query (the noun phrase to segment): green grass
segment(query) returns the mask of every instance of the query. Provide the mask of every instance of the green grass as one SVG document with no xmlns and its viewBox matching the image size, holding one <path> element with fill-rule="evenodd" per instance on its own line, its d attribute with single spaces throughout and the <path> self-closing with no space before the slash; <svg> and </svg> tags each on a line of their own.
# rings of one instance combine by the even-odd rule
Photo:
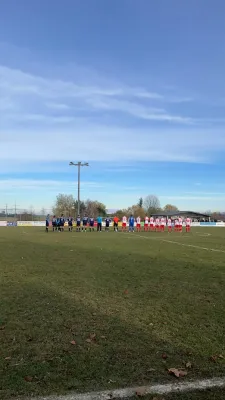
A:
<svg viewBox="0 0 225 400">
<path fill-rule="evenodd" d="M 195 228 L 190 235 L 182 234 L 141 233 L 141 238 L 137 234 L 107 233 L 45 233 L 41 228 L 0 228 L 0 324 L 6 327 L 0 330 L 0 399 L 18 395 L 61 393 L 72 391 L 99 390 L 161 382 L 173 382 L 177 379 L 168 375 L 167 368 L 184 367 L 189 360 L 193 366 L 183 380 L 224 376 L 225 359 L 218 358 L 215 363 L 210 360 L 211 355 L 225 355 L 225 343 L 224 339 L 225 325 L 224 311 L 225 307 L 225 253 L 208 251 L 193 247 L 185 247 L 162 241 L 162 239 L 225 251 L 225 230 L 221 228 Z M 96 335 L 96 341 L 86 342 L 92 332 Z M 32 377 L 32 383 L 25 380 L 26 376 Z M 167 360 L 162 359 L 162 352 L 167 354 Z M 210 236 L 199 236 L 209 232 Z M 76 341 L 76 345 L 71 344 L 72 339 Z"/>
<path fill-rule="evenodd" d="M 224 388 L 222 389 L 214 389 L 202 391 L 198 391 L 182 393 L 172 393 L 168 395 L 150 395 L 142 397 L 141 398 L 141 399 L 146 400 L 224 400 L 225 396 L 225 390 Z M 128 399 L 131 400 L 136 400 L 139 398 L 136 396 L 133 397 Z"/>
</svg>

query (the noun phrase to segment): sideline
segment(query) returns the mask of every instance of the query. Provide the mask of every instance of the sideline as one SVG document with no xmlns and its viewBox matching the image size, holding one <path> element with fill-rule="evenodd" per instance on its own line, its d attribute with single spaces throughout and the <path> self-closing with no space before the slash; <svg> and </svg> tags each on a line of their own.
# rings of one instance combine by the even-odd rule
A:
<svg viewBox="0 0 225 400">
<path fill-rule="evenodd" d="M 212 235 L 211 233 L 205 233 L 201 234 L 200 232 L 196 232 L 196 235 L 203 237 L 208 237 Z"/>
<path fill-rule="evenodd" d="M 176 241 L 168 240 L 160 238 L 147 237 L 142 235 L 136 234 L 136 232 L 133 236 L 130 232 L 129 234 L 128 232 L 129 236 L 137 237 L 137 236 L 142 238 L 145 239 L 155 240 L 159 240 L 163 242 L 179 245 L 180 246 L 194 248 L 209 251 L 214 252 L 225 253 L 225 250 L 216 249 L 204 247 L 199 246 L 195 245 L 193 245 L 185 243 L 178 242 Z"/>
<path fill-rule="evenodd" d="M 35 397 L 23 399 L 26 400 L 90 400 L 103 400 L 122 399 L 129 398 L 136 395 L 139 391 L 143 396 L 148 394 L 157 395 L 166 395 L 170 393 L 176 392 L 181 393 L 192 391 L 200 390 L 204 390 L 212 388 L 221 388 L 225 386 L 225 377 L 221 378 L 216 378 L 187 382 L 166 384 L 150 385 L 139 387 L 128 388 L 104 391 L 83 393 L 83 394 L 72 393 L 67 395 L 52 395 L 44 397 Z"/>
</svg>

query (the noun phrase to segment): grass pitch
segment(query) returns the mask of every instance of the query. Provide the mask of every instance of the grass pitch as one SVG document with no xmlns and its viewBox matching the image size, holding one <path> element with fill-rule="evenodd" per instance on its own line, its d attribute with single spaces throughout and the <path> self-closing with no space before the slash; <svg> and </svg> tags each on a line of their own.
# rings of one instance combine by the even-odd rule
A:
<svg viewBox="0 0 225 400">
<path fill-rule="evenodd" d="M 75 391 L 100 390 L 110 388 L 140 385 L 159 382 L 164 383 L 172 382 L 178 378 L 168 375 L 168 368 L 186 368 L 189 374 L 183 380 L 225 375 L 225 320 L 224 316 L 225 302 L 225 230 L 221 228 L 194 228 L 191 234 L 143 233 L 138 234 L 104 233 L 50 232 L 46 234 L 42 228 L 0 228 L 0 399 L 18 395 L 37 395 Z M 206 251 L 211 248 L 218 251 Z"/>
</svg>

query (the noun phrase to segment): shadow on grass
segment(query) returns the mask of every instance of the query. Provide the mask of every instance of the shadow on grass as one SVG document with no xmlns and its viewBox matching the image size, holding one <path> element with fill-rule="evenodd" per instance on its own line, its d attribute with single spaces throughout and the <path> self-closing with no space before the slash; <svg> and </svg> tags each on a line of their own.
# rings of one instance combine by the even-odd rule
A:
<svg viewBox="0 0 225 400">
<path fill-rule="evenodd" d="M 0 322 L 5 325 L 5 329 L 0 331 L 1 352 L 0 357 L 0 397 L 9 399 L 9 395 L 62 393 L 75 390 L 79 391 L 96 390 L 124 386 L 142 385 L 151 382 L 175 381 L 173 377 L 168 376 L 167 368 L 184 366 L 188 360 L 194 365 L 185 379 L 220 376 L 224 371 L 222 358 L 215 364 L 209 361 L 209 357 L 215 351 L 223 352 L 224 316 L 224 270 L 217 267 L 218 254 L 213 265 L 205 252 L 205 259 L 198 259 L 189 252 L 189 259 L 183 253 L 183 248 L 173 248 L 169 245 L 162 248 L 159 242 L 146 246 L 146 241 L 141 240 L 135 245 L 130 239 L 123 243 L 118 235 L 114 237 L 113 247 L 106 234 L 100 242 L 98 236 L 86 237 L 74 241 L 71 236 L 46 236 L 43 231 L 19 236 L 15 230 L 14 237 L 6 237 L 1 253 Z M 91 332 L 96 334 L 96 341 L 87 342 Z M 24 376 L 32 376 L 32 382 L 25 381 Z M 164 351 L 169 357 L 165 360 L 161 358 Z M 123 294 L 128 287 L 128 296 Z M 76 345 L 70 343 L 75 339 Z"/>
<path fill-rule="evenodd" d="M 194 358 L 193 370 L 189 374 L 190 378 L 212 373 L 218 375 L 222 373 L 220 366 L 212 365 L 198 354 L 190 354 L 190 349 L 180 348 L 167 341 L 159 340 L 149 328 L 149 334 L 144 330 L 138 329 L 132 321 L 128 324 L 121 320 L 119 313 L 111 311 L 111 315 L 97 311 L 93 308 L 85 306 L 82 301 L 62 295 L 48 286 L 32 282 L 24 284 L 15 283 L 0 286 L 1 297 L 0 314 L 2 322 L 6 328 L 0 331 L 1 348 L 0 369 L 0 398 L 6 398 L 17 395 L 61 393 L 73 390 L 83 391 L 103 389 L 124 386 L 142 385 L 150 382 L 175 380 L 167 374 L 167 368 L 184 366 L 185 361 Z M 85 340 L 90 338 L 90 333 L 96 333 L 96 339 L 89 343 Z M 162 352 L 167 352 L 168 360 L 162 360 Z M 32 382 L 28 382 L 24 379 L 27 375 L 32 377 Z M 76 345 L 70 343 L 74 340 Z"/>
</svg>

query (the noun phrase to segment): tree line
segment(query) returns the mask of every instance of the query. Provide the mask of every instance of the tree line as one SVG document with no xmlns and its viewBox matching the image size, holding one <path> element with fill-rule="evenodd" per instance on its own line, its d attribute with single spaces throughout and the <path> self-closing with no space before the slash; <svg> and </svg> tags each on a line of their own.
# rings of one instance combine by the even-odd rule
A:
<svg viewBox="0 0 225 400">
<path fill-rule="evenodd" d="M 177 207 L 171 204 L 167 204 L 162 210 L 158 197 L 154 195 L 149 195 L 144 198 L 140 198 L 137 203 L 125 209 L 118 210 L 114 213 L 111 214 L 112 217 L 116 215 L 121 219 L 125 214 L 127 216 L 132 214 L 135 218 L 139 216 L 142 218 L 144 218 L 146 214 L 151 215 L 163 211 L 167 212 L 172 211 L 178 211 Z M 78 204 L 72 195 L 59 194 L 56 199 L 55 203 L 53 207 L 53 214 L 57 216 L 63 214 L 67 216 L 77 217 L 77 212 Z M 100 215 L 100 216 L 105 217 L 107 213 L 106 205 L 96 200 L 92 200 L 88 199 L 88 200 L 80 202 L 80 215 L 82 216 L 86 214 L 95 218 Z"/>
<path fill-rule="evenodd" d="M 53 210 L 53 214 L 57 216 L 63 214 L 66 216 L 76 217 L 77 215 L 78 203 L 72 195 L 59 194 L 56 198 L 55 205 L 54 203 Z M 106 206 L 102 203 L 96 200 L 92 200 L 88 199 L 88 200 L 80 202 L 80 215 L 82 216 L 85 214 L 89 215 L 95 218 L 99 215 L 103 217 L 107 215 Z"/>
<path fill-rule="evenodd" d="M 160 211 L 167 212 L 178 211 L 178 209 L 175 205 L 169 204 L 168 204 L 162 208 L 161 207 L 159 199 L 156 195 L 149 195 L 144 198 L 141 197 L 138 202 L 138 203 L 131 206 L 125 209 L 123 209 L 116 211 L 116 215 L 120 218 L 124 215 L 128 216 L 132 214 L 136 219 L 138 216 L 143 219 L 147 215 L 149 216 L 155 214 L 160 213 Z"/>
<path fill-rule="evenodd" d="M 139 215 L 143 219 L 147 213 L 148 217 L 153 214 L 160 213 L 160 211 L 167 212 L 175 212 L 179 210 L 174 204 L 167 204 L 162 208 L 158 197 L 154 195 L 149 195 L 144 198 L 140 198 L 137 203 L 127 208 L 118 210 L 114 213 L 110 213 L 111 217 L 116 215 L 121 219 L 124 215 L 128 216 L 132 214 L 136 219 Z M 58 216 L 62 214 L 66 216 L 71 216 L 75 218 L 77 215 L 78 202 L 72 195 L 58 194 L 52 209 L 52 214 Z M 4 210 L 0 211 L 0 218 L 5 220 L 9 219 L 26 221 L 35 220 L 43 220 L 48 212 L 44 207 L 37 215 L 34 211 L 21 210 L 17 209 L 17 212 L 11 212 Z M 80 202 L 80 213 L 82 217 L 85 213 L 89 216 L 93 216 L 94 219 L 99 215 L 104 217 L 108 214 L 107 212 L 106 205 L 96 200 L 92 200 L 88 199 L 88 200 Z M 213 212 L 209 210 L 203 214 L 210 215 L 212 221 L 225 221 L 225 212 Z"/>
</svg>

